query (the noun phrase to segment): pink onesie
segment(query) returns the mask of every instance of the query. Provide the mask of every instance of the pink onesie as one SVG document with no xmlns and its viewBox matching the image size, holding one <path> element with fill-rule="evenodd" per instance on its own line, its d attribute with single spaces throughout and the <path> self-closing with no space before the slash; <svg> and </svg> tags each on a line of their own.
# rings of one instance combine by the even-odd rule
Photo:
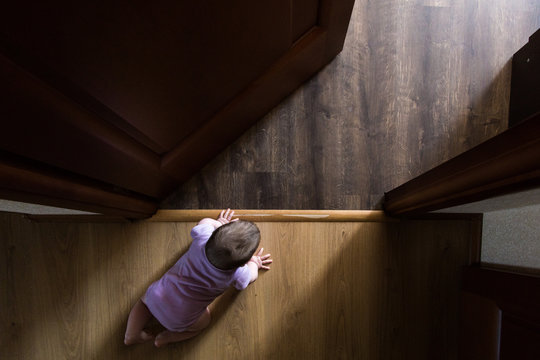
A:
<svg viewBox="0 0 540 360">
<path fill-rule="evenodd" d="M 150 285 L 142 300 L 160 323 L 170 331 L 182 332 L 197 321 L 210 303 L 232 285 L 239 290 L 243 290 L 249 285 L 250 275 L 247 265 L 231 270 L 221 270 L 212 265 L 207 258 L 205 252 L 205 245 L 214 230 L 213 226 L 206 224 L 194 226 L 191 231 L 192 243 L 189 249 L 162 278 Z"/>
</svg>

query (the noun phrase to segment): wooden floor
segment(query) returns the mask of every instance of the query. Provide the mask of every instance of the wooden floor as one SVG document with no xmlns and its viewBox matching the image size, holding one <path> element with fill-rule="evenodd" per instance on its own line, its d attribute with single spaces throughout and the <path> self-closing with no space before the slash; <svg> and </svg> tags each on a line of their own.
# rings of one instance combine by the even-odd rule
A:
<svg viewBox="0 0 540 360">
<path fill-rule="evenodd" d="M 274 265 L 244 292 L 227 292 L 213 308 L 213 321 L 209 329 L 195 339 L 158 350 L 150 344 L 127 347 L 123 345 L 123 335 L 129 310 L 151 282 L 159 278 L 188 247 L 191 222 L 156 222 L 107 224 L 35 223 L 16 215 L 0 214 L 0 274 L 1 359 L 14 359 L 267 359 L 456 359 L 457 314 L 461 267 L 468 263 L 470 239 L 477 233 L 478 222 L 470 220 L 387 222 L 261 222 L 262 246 L 273 255 Z"/>
<path fill-rule="evenodd" d="M 343 52 L 328 66 L 278 106 L 210 164 L 162 203 L 163 208 L 318 209 L 379 209 L 383 193 L 506 129 L 510 86 L 510 58 L 540 26 L 540 0 L 356 0 L 355 6 Z"/>
</svg>

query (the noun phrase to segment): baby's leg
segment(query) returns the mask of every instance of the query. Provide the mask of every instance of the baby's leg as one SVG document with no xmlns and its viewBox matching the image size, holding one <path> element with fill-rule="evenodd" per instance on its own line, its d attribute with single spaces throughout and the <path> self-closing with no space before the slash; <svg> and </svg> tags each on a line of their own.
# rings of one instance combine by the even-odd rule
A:
<svg viewBox="0 0 540 360">
<path fill-rule="evenodd" d="M 145 342 L 153 339 L 153 336 L 145 331 L 144 332 L 144 328 L 147 323 L 151 319 L 152 315 L 146 305 L 139 299 L 132 309 L 129 315 L 128 319 L 127 326 L 124 343 L 128 345 Z"/>
<path fill-rule="evenodd" d="M 205 312 L 201 315 L 197 321 L 185 331 L 181 332 L 175 332 L 166 330 L 158 334 L 155 339 L 154 343 L 156 347 L 160 347 L 169 343 L 182 341 L 193 337 L 199 334 L 202 330 L 208 326 L 211 320 L 211 316 L 208 307 Z"/>
</svg>

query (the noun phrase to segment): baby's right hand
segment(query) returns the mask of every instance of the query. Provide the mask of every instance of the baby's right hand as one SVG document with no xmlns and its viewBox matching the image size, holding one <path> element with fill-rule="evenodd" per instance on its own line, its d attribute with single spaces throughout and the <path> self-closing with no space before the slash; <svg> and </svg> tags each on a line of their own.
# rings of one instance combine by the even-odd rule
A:
<svg viewBox="0 0 540 360">
<path fill-rule="evenodd" d="M 217 219 L 217 221 L 224 225 L 230 222 L 238 221 L 239 220 L 238 218 L 234 219 L 231 218 L 234 216 L 234 210 L 232 211 L 229 209 L 225 210 L 222 211 Z"/>
<path fill-rule="evenodd" d="M 261 248 L 258 253 L 251 258 L 250 261 L 256 264 L 259 270 L 260 269 L 270 270 L 270 268 L 268 265 L 272 263 L 272 259 L 270 259 L 271 254 L 268 254 L 262 255 L 263 251 L 263 248 Z"/>
</svg>

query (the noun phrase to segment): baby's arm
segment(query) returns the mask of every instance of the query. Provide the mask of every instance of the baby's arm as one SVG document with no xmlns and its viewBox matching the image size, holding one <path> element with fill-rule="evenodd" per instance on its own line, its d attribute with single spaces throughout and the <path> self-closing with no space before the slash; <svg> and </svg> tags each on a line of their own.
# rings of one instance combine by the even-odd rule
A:
<svg viewBox="0 0 540 360">
<path fill-rule="evenodd" d="M 253 256 L 247 263 L 250 274 L 251 280 L 250 278 L 250 283 L 255 281 L 258 277 L 258 270 L 261 269 L 270 270 L 270 267 L 268 265 L 272 263 L 272 261 L 270 258 L 271 254 L 262 255 L 263 251 L 262 247 L 257 254 Z"/>
<path fill-rule="evenodd" d="M 209 218 L 205 218 L 199 221 L 198 225 L 204 224 L 208 224 L 214 226 L 214 230 L 227 223 L 240 220 L 238 218 L 234 219 L 232 219 L 234 212 L 229 209 L 221 211 L 220 215 L 219 216 L 216 220 Z"/>
</svg>

